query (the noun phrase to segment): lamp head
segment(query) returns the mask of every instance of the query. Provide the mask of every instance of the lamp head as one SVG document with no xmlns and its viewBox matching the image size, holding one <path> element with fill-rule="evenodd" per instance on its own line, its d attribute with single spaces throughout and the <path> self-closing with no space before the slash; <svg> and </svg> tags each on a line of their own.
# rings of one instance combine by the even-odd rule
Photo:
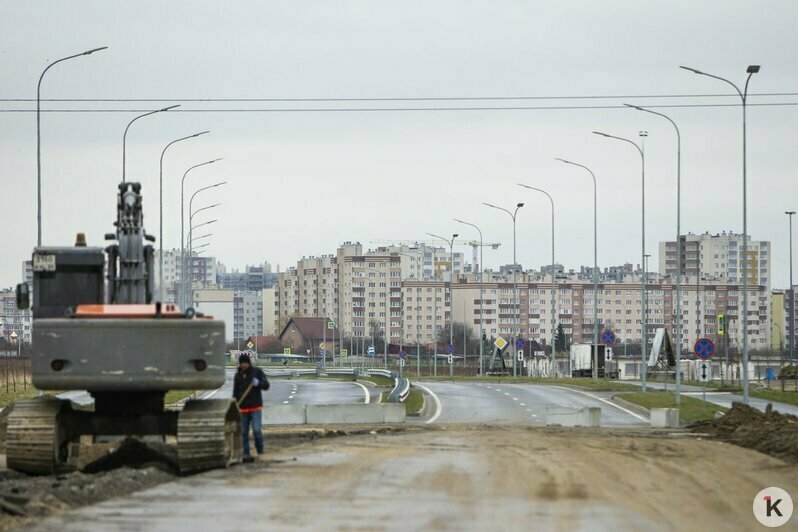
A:
<svg viewBox="0 0 798 532">
<path fill-rule="evenodd" d="M 160 109 L 159 112 L 170 111 L 168 110 L 174 109 L 181 106 L 179 105 L 181 104 L 178 104 L 174 105 Z"/>
<path fill-rule="evenodd" d="M 593 133 L 601 136 L 608 137 L 609 137 L 609 135 L 605 133 L 596 131 L 593 131 Z"/>
<path fill-rule="evenodd" d="M 644 130 L 642 130 L 639 132 L 639 136 L 642 137 L 646 137 L 648 136 L 648 132 Z"/>
<path fill-rule="evenodd" d="M 680 66 L 680 68 L 687 70 L 696 74 L 704 74 L 703 72 L 693 68 L 685 66 Z"/>
<path fill-rule="evenodd" d="M 89 55 L 95 52 L 104 50 L 108 48 L 107 46 L 103 46 L 105 47 L 101 47 L 89 50 L 83 53 L 82 55 Z"/>
<path fill-rule="evenodd" d="M 746 72 L 750 74 L 758 73 L 760 70 L 760 65 L 749 65 L 747 68 Z"/>
</svg>

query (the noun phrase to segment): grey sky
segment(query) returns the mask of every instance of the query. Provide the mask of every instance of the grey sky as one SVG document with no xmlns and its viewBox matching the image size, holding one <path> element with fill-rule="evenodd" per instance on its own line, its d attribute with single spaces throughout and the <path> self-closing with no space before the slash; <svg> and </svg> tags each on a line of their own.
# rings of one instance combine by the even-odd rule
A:
<svg viewBox="0 0 798 532">
<path fill-rule="evenodd" d="M 798 92 L 798 7 L 794 1 L 568 2 L 493 2 L 4 2 L 0 24 L 0 98 L 33 98 L 40 71 L 54 59 L 106 44 L 109 50 L 54 66 L 44 79 L 43 98 L 267 98 L 729 94 L 725 84 L 677 69 L 683 63 L 743 83 L 747 64 L 762 64 L 750 87 L 753 93 Z M 197 205 L 221 201 L 210 252 L 231 267 L 267 260 L 284 268 L 303 255 L 330 253 L 344 240 L 425 239 L 425 232 L 472 234 L 450 218 L 460 217 L 482 226 L 486 240 L 502 242 L 502 249 L 484 253 L 487 266 L 512 262 L 510 217 L 480 205 L 483 200 L 507 206 L 523 200 L 528 204 L 519 216 L 519 263 L 536 268 L 549 262 L 549 210 L 543 198 L 515 186 L 518 181 L 549 190 L 557 203 L 557 260 L 569 267 L 592 263 L 592 188 L 589 176 L 552 160 L 559 156 L 589 165 L 600 182 L 599 265 L 640 262 L 640 158 L 631 146 L 591 135 L 593 129 L 636 139 L 638 130 L 647 129 L 648 251 L 656 256 L 656 242 L 675 236 L 675 136 L 665 120 L 627 109 L 470 112 L 270 113 L 169 113 L 137 121 L 128 135 L 128 178 L 144 183 L 146 227 L 157 236 L 157 162 L 163 146 L 175 138 L 210 128 L 213 134 L 172 147 L 165 164 L 165 247 L 179 246 L 179 178 L 188 166 L 218 156 L 226 159 L 191 175 L 187 190 L 225 179 L 226 189 L 197 201 Z M 114 192 L 121 176 L 121 136 L 131 113 L 46 113 L 43 117 L 44 244 L 70 244 L 78 231 L 86 231 L 90 244 L 100 245 L 115 216 Z M 741 140 L 739 107 L 664 109 L 681 126 L 683 142 L 684 232 L 741 230 Z M 787 286 L 787 220 L 783 212 L 797 208 L 796 105 L 749 109 L 749 234 L 773 242 L 774 287 Z M 35 113 L 1 113 L 0 118 L 0 211 L 5 229 L 0 264 L 0 287 L 19 281 L 21 261 L 30 255 L 36 236 Z M 162 103 L 46 104 L 42 108 L 158 108 Z M 183 103 L 183 109 L 292 107 L 273 103 L 211 104 Z M 607 101 L 483 102 L 479 105 L 593 105 Z M 751 102 L 798 102 L 798 97 L 752 97 Z M 630 103 L 700 103 L 708 100 L 634 100 Z M 375 106 L 368 104 L 301 104 L 294 107 Z M 34 104 L 0 103 L 0 109 L 34 108 Z"/>
</svg>

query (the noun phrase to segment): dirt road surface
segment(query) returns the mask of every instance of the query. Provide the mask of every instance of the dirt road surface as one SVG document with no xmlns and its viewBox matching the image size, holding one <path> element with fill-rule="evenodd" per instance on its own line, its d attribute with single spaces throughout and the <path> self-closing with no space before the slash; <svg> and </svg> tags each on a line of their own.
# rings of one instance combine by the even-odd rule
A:
<svg viewBox="0 0 798 532">
<path fill-rule="evenodd" d="M 35 530 L 60 531 L 123 530 L 241 530 L 250 528 L 282 530 L 642 530 L 750 530 L 759 527 L 752 514 L 752 499 L 762 487 L 777 486 L 795 494 L 798 490 L 798 467 L 747 449 L 685 435 L 654 434 L 645 430 L 570 429 L 470 426 L 448 427 L 394 434 L 372 434 L 314 441 L 275 451 L 268 461 L 186 478 L 41 521 Z"/>
</svg>

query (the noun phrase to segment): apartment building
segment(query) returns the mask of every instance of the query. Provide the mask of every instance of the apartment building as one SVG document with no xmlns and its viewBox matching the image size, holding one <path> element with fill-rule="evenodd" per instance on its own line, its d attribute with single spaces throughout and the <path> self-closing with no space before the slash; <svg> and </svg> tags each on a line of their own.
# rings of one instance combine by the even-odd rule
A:
<svg viewBox="0 0 798 532">
<path fill-rule="evenodd" d="M 403 311 L 401 316 L 402 342 L 407 345 L 415 345 L 419 343 L 423 345 L 432 345 L 438 333 L 443 330 L 451 317 L 451 308 L 449 296 L 449 289 L 450 283 L 442 281 L 411 280 L 406 280 L 401 284 L 402 304 Z M 477 290 L 477 299 L 479 294 Z"/>
<path fill-rule="evenodd" d="M 725 279 L 730 283 L 743 283 L 743 272 L 745 259 L 742 255 L 743 239 L 741 234 L 723 232 L 719 234 L 706 233 L 699 235 L 690 233 L 681 236 L 682 246 L 681 262 L 683 275 L 702 276 Z M 771 287 L 771 246 L 769 241 L 752 240 L 749 234 L 747 254 L 748 274 L 748 285 Z M 659 242 L 659 274 L 675 276 L 677 271 L 677 241 L 672 241 Z"/>
<path fill-rule="evenodd" d="M 551 343 L 552 321 L 551 298 L 555 299 L 555 326 L 562 324 L 565 332 L 573 342 L 592 342 L 595 326 L 600 332 L 606 328 L 615 330 L 620 342 L 641 342 L 643 309 L 640 276 L 620 282 L 600 283 L 595 297 L 591 281 L 577 278 L 559 279 L 553 294 L 550 282 L 538 274 L 525 274 L 519 277 L 517 291 L 518 311 L 513 304 L 513 286 L 512 281 L 483 283 L 482 315 L 479 304 L 479 284 L 471 280 L 453 284 L 452 311 L 454 321 L 465 321 L 478 333 L 480 315 L 484 317 L 483 326 L 487 337 L 520 335 L 547 344 Z M 731 345 L 742 345 L 742 328 L 739 323 L 742 306 L 742 287 L 717 279 L 688 278 L 682 284 L 682 348 L 690 351 L 697 338 L 705 337 L 718 341 L 717 315 L 727 315 L 727 329 Z M 647 338 L 650 345 L 657 328 L 666 328 L 673 335 L 675 324 L 675 284 L 670 277 L 651 275 L 647 282 Z M 749 346 L 753 349 L 762 349 L 771 346 L 770 317 L 770 293 L 766 286 L 750 286 L 748 311 Z M 598 315 L 593 312 L 594 297 L 598 298 Z M 412 304 L 405 303 L 405 314 L 412 312 Z"/>
<path fill-rule="evenodd" d="M 0 336 L 8 340 L 11 339 L 12 332 L 16 334 L 17 338 L 28 344 L 31 342 L 31 326 L 32 318 L 29 310 L 22 311 L 17 308 L 16 301 L 16 293 L 15 289 L 0 290 Z"/>
<path fill-rule="evenodd" d="M 178 288 L 183 278 L 182 272 L 183 266 L 180 249 L 164 250 L 163 259 L 163 278 L 159 281 L 165 285 L 165 302 L 176 303 L 179 292 Z M 217 285 L 218 263 L 214 257 L 206 257 L 195 254 L 191 259 L 187 259 L 187 268 L 191 273 L 194 288 L 212 288 Z M 154 256 L 154 260 L 156 276 L 156 292 L 160 285 L 156 275 L 159 270 L 159 253 L 156 249 Z"/>
<path fill-rule="evenodd" d="M 277 274 L 271 272 L 271 266 L 267 261 L 262 264 L 253 266 L 247 265 L 243 271 L 234 270 L 229 272 L 223 264 L 219 264 L 217 270 L 217 284 L 226 289 L 244 291 L 259 291 L 264 289 L 273 287 L 277 281 Z"/>
</svg>

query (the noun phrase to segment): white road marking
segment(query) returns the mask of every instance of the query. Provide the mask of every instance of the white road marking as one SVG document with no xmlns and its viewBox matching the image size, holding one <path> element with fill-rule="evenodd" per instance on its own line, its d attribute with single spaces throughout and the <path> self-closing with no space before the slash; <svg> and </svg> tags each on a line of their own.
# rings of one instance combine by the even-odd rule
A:
<svg viewBox="0 0 798 532">
<path fill-rule="evenodd" d="M 527 405 L 524 403 L 519 403 L 520 406 L 524 407 Z"/>
<path fill-rule="evenodd" d="M 289 398 L 289 400 L 294 398 L 294 395 L 289 395 L 288 400 Z"/>
<path fill-rule="evenodd" d="M 527 408 L 526 410 L 529 412 L 532 412 L 532 409 Z"/>
<path fill-rule="evenodd" d="M 518 401 L 518 398 L 514 397 L 513 396 L 512 400 L 517 401 Z"/>
<path fill-rule="evenodd" d="M 436 410 L 434 414 L 430 419 L 425 422 L 428 424 L 434 422 L 440 415 L 442 411 L 441 403 L 439 399 L 436 394 L 435 394 L 427 387 L 417 383 L 415 383 L 414 386 L 418 386 L 427 392 L 432 397 L 434 401 L 436 406 Z"/>
<path fill-rule="evenodd" d="M 582 394 L 589 397 L 607 404 L 620 410 L 646 423 L 650 423 L 649 419 L 648 419 L 625 408 L 608 400 L 583 391 L 574 389 L 557 386 L 552 386 L 552 387 L 561 389 Z"/>
<path fill-rule="evenodd" d="M 505 397 L 506 396 L 509 396 L 510 395 L 509 392 L 504 392 Z"/>
<path fill-rule="evenodd" d="M 359 386 L 363 389 L 365 396 L 364 404 L 369 404 L 370 402 L 370 394 L 368 388 L 366 387 L 362 384 L 358 382 L 354 382 L 352 383 Z"/>
<path fill-rule="evenodd" d="M 283 404 L 287 404 L 290 402 L 286 400 L 287 401 L 283 401 Z"/>
</svg>

